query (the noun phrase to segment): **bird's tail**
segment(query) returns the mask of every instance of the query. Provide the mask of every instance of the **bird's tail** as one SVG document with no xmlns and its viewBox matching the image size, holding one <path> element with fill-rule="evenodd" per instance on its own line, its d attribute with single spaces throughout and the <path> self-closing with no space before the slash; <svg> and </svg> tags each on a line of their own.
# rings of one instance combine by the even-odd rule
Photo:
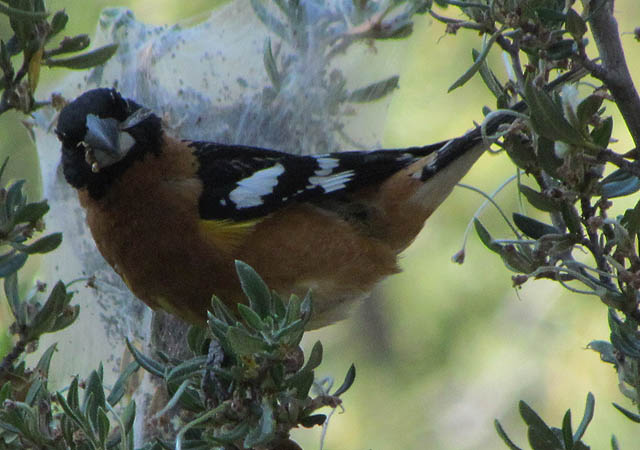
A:
<svg viewBox="0 0 640 450">
<path fill-rule="evenodd" d="M 514 119 L 513 114 L 505 113 L 493 117 L 485 123 L 483 127 L 478 126 L 460 137 L 419 148 L 406 149 L 419 159 L 392 176 L 382 184 L 379 194 L 390 228 L 386 239 L 398 253 L 408 246 L 422 228 L 426 220 L 448 196 L 456 185 L 465 175 L 487 148 L 489 144 L 482 134 L 490 135 L 495 133 L 501 125 L 511 123 Z"/>
</svg>

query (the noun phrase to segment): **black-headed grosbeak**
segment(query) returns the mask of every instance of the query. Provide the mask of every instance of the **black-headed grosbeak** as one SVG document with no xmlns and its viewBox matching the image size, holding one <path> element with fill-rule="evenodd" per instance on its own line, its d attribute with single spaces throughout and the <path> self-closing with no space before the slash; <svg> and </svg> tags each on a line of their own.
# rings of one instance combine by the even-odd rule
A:
<svg viewBox="0 0 640 450">
<path fill-rule="evenodd" d="M 62 144 L 62 166 L 67 182 L 76 188 L 98 249 L 136 296 L 153 308 L 162 308 L 192 323 L 204 323 L 213 293 L 230 306 L 244 300 L 233 262 L 240 259 L 255 268 L 270 287 L 287 297 L 292 293 L 303 295 L 311 288 L 314 300 L 314 325 L 323 325 L 343 316 L 344 306 L 367 295 L 377 282 L 398 271 L 397 256 L 414 240 L 426 220 L 443 201 L 486 148 L 478 128 L 458 138 L 426 146 L 389 150 L 355 151 L 309 156 L 299 156 L 261 148 L 175 139 L 164 132 L 160 117 L 110 88 L 87 91 L 64 108 L 59 116 L 56 132 Z M 486 129 L 492 133 L 508 116 L 491 121 Z"/>
</svg>

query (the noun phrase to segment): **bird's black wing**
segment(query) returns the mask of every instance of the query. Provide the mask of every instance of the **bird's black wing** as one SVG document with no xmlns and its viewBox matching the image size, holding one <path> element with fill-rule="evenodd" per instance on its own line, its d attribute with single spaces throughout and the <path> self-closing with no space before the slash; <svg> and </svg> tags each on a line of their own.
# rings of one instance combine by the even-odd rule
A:
<svg viewBox="0 0 640 450">
<path fill-rule="evenodd" d="M 199 163 L 198 175 L 203 184 L 203 192 L 199 201 L 200 217 L 207 220 L 231 219 L 235 221 L 248 220 L 263 217 L 292 202 L 319 202 L 325 199 L 333 198 L 383 180 L 410 163 L 439 149 L 443 144 L 396 150 L 351 151 L 318 155 L 300 156 L 262 148 L 194 141 L 189 143 Z"/>
</svg>

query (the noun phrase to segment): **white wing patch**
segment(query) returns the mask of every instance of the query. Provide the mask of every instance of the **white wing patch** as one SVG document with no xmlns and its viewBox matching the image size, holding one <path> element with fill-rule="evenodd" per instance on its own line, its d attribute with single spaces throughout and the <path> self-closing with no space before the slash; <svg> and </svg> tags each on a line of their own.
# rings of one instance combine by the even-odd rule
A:
<svg viewBox="0 0 640 450">
<path fill-rule="evenodd" d="M 237 208 L 248 208 L 263 205 L 262 197 L 266 196 L 272 193 L 274 188 L 278 183 L 278 178 L 285 170 L 282 164 L 278 163 L 271 167 L 257 171 L 250 176 L 239 181 L 236 188 L 229 193 L 229 199 L 235 204 Z"/>
<path fill-rule="evenodd" d="M 347 171 L 340 172 L 326 176 L 315 176 L 309 177 L 309 181 L 310 185 L 306 186 L 309 190 L 318 187 L 323 188 L 324 192 L 328 193 L 343 189 L 345 188 L 347 183 L 351 180 L 354 174 L 354 170 L 349 170 Z"/>
<path fill-rule="evenodd" d="M 316 170 L 314 173 L 317 177 L 321 177 L 331 175 L 334 168 L 338 167 L 340 163 L 338 159 L 330 157 L 319 157 L 315 159 L 320 169 Z"/>
</svg>

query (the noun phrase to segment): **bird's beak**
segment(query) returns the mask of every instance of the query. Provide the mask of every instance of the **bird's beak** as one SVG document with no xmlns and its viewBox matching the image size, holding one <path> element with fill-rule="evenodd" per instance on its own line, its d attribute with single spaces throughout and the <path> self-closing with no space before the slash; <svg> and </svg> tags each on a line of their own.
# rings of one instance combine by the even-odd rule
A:
<svg viewBox="0 0 640 450">
<path fill-rule="evenodd" d="M 88 114 L 86 120 L 86 125 L 87 131 L 82 142 L 85 149 L 85 158 L 94 172 L 98 172 L 102 168 L 109 166 L 123 159 L 135 142 L 133 138 L 127 132 L 122 130 L 122 124 L 116 120 L 111 118 L 101 118 L 92 114 Z"/>
</svg>

